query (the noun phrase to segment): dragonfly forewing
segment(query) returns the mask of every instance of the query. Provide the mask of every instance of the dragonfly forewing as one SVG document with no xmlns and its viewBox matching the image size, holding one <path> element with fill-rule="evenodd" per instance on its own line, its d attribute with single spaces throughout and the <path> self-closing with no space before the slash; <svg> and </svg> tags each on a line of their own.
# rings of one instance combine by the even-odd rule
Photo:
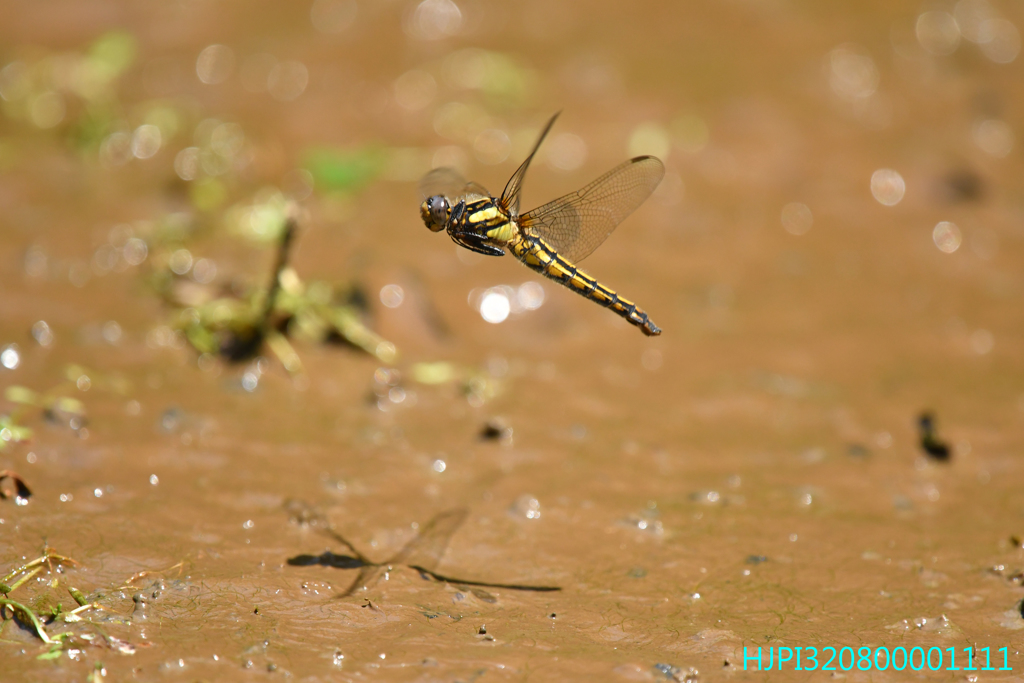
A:
<svg viewBox="0 0 1024 683">
<path fill-rule="evenodd" d="M 512 216 L 518 216 L 520 205 L 520 195 L 523 181 L 527 170 L 538 149 L 560 114 L 560 111 L 551 117 L 540 134 L 534 148 L 507 183 L 499 201 L 504 210 Z"/>
<path fill-rule="evenodd" d="M 651 155 L 635 158 L 621 164 L 584 187 L 528 212 L 519 218 L 519 227 L 526 232 L 543 238 L 555 251 L 570 261 L 579 262 L 596 250 L 625 218 L 638 208 L 652 193 L 664 176 L 664 167 L 661 161 Z"/>
<path fill-rule="evenodd" d="M 432 170 L 423 177 L 419 184 L 419 191 L 423 199 L 439 195 L 447 198 L 450 202 L 454 203 L 463 198 L 470 196 L 489 196 L 487 190 L 475 182 L 469 182 L 455 169 L 448 167 L 440 167 Z"/>
</svg>

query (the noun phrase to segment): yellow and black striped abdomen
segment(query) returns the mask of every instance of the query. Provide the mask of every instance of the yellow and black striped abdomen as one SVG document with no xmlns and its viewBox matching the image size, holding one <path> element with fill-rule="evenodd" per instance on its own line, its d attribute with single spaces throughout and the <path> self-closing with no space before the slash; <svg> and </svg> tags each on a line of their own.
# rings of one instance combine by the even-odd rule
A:
<svg viewBox="0 0 1024 683">
<path fill-rule="evenodd" d="M 657 336 L 662 332 L 649 318 L 648 314 L 630 301 L 621 297 L 614 291 L 606 287 L 562 257 L 540 237 L 520 235 L 508 243 L 508 247 L 514 256 L 528 267 L 585 297 L 615 312 L 640 329 L 647 336 Z"/>
</svg>

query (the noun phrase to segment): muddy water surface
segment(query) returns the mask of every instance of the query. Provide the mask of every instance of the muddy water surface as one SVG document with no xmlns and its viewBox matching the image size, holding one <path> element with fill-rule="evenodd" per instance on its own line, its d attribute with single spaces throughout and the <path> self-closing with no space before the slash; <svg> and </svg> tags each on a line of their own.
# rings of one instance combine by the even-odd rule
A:
<svg viewBox="0 0 1024 683">
<path fill-rule="evenodd" d="M 111 2 L 8 4 L 0 34 L 0 231 L 0 383 L 7 393 L 0 467 L 20 474 L 35 495 L 0 501 L 0 574 L 41 555 L 46 547 L 77 562 L 48 568 L 9 594 L 50 621 L 53 607 L 74 608 L 68 585 L 99 605 L 83 622 L 49 622 L 46 634 L 74 633 L 61 647 L 44 644 L 24 616 L 7 610 L 0 640 L 3 680 L 513 680 L 679 680 L 764 679 L 742 655 L 788 648 L 936 648 L 962 670 L 914 673 L 941 680 L 1013 680 L 1021 674 L 1024 402 L 1024 244 L 1022 8 L 1012 3 L 772 3 L 377 2 L 325 0 L 293 6 L 204 1 L 149 5 Z M 498 194 L 552 111 L 564 111 L 526 181 L 526 209 L 575 189 L 632 154 L 653 153 L 667 163 L 661 188 L 584 265 L 590 273 L 640 304 L 665 333 L 656 339 L 507 259 L 476 257 L 422 227 L 415 179 L 434 165 L 454 165 Z M 290 373 L 268 345 L 240 362 L 198 352 L 181 331 L 183 310 L 212 295 L 236 296 L 266 284 L 275 256 L 253 211 L 285 197 L 301 207 L 290 281 L 357 284 L 366 302 L 365 323 L 386 346 L 319 343 L 286 327 L 302 366 Z M 448 539 L 421 539 L 416 562 L 394 558 L 439 512 L 469 511 Z M 359 574 L 357 554 L 392 566 L 375 584 L 338 599 Z M 922 451 L 916 420 L 932 410 L 945 460 Z M 540 592 L 439 581 L 409 566 L 427 561 L 440 577 L 562 589 Z M 1001 666 L 1011 671 L 966 672 L 966 649 Z M 35 390 L 35 407 L 16 402 L 11 386 Z M 787 663 L 776 677 L 822 680 Z M 845 674 L 902 681 L 894 671 Z"/>
</svg>

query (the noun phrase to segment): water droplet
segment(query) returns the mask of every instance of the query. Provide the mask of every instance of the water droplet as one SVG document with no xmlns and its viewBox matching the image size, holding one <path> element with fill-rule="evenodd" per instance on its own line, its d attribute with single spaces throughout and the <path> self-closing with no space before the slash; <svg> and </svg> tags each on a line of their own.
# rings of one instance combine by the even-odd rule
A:
<svg viewBox="0 0 1024 683">
<path fill-rule="evenodd" d="M 115 321 L 111 320 L 104 323 L 101 333 L 105 341 L 110 344 L 116 344 L 121 339 L 122 333 L 121 326 Z"/>
<path fill-rule="evenodd" d="M 522 284 L 516 291 L 516 296 L 517 302 L 522 309 L 527 310 L 535 310 L 539 308 L 543 305 L 545 298 L 545 293 L 542 285 L 536 282 L 531 281 Z"/>
<path fill-rule="evenodd" d="M 63 121 L 66 111 L 66 107 L 63 96 L 59 93 L 52 91 L 45 91 L 35 96 L 32 100 L 29 107 L 29 118 L 36 127 L 44 129 L 53 128 Z"/>
<path fill-rule="evenodd" d="M 813 216 L 809 207 L 802 203 L 792 202 L 783 207 L 781 215 L 781 222 L 785 230 L 789 233 L 796 236 L 804 235 L 811 229 L 813 222 Z"/>
<path fill-rule="evenodd" d="M 195 180 L 199 173 L 200 148 L 196 147 L 188 147 L 178 152 L 174 161 L 174 168 L 176 173 L 182 180 L 189 181 Z"/>
<path fill-rule="evenodd" d="M 209 144 L 210 150 L 226 160 L 232 159 L 243 149 L 245 142 L 245 135 L 240 125 L 236 123 L 221 123 L 212 129 L 209 138 Z"/>
<path fill-rule="evenodd" d="M 133 157 L 132 146 L 132 135 L 123 131 L 119 131 L 113 133 L 107 137 L 101 145 L 99 155 L 101 163 L 107 166 L 121 166 L 127 163 Z"/>
<path fill-rule="evenodd" d="M 982 53 L 995 63 L 1006 64 L 1013 62 L 1020 51 L 1021 45 L 1021 39 L 1019 31 L 1013 23 L 1006 19 L 1000 18 L 986 20 L 982 26 L 983 38 L 980 44 Z"/>
<path fill-rule="evenodd" d="M 875 93 L 880 79 L 878 71 L 872 58 L 861 47 L 854 45 L 844 45 L 833 50 L 829 56 L 830 75 L 829 82 L 832 89 L 839 97 L 849 101 L 863 100 L 870 97 Z"/>
<path fill-rule="evenodd" d="M 1006 122 L 996 119 L 984 119 L 975 123 L 972 130 L 972 136 L 975 143 L 982 151 L 996 158 L 1006 157 L 1012 150 L 1014 143 L 1014 136 L 1012 128 Z"/>
<path fill-rule="evenodd" d="M 46 347 L 51 345 L 55 339 L 49 326 L 46 321 L 40 320 L 33 325 L 31 331 L 33 337 L 40 346 Z"/>
<path fill-rule="evenodd" d="M 916 24 L 916 34 L 919 42 L 926 51 L 936 55 L 948 55 L 955 51 L 960 42 L 961 32 L 955 18 L 947 12 L 941 11 L 928 11 L 919 15 Z"/>
<path fill-rule="evenodd" d="M 225 45 L 213 44 L 202 50 L 197 59 L 196 68 L 197 75 L 201 82 L 210 85 L 220 84 L 227 80 L 233 72 L 235 64 L 235 59 L 233 51 Z"/>
<path fill-rule="evenodd" d="M 586 143 L 577 135 L 570 133 L 561 133 L 552 137 L 546 148 L 546 160 L 552 167 L 562 170 L 568 171 L 580 168 L 586 160 L 588 151 Z"/>
<path fill-rule="evenodd" d="M 535 520 L 541 518 L 541 505 L 538 499 L 529 494 L 525 494 L 516 499 L 509 511 L 513 516 L 522 517 L 526 519 Z"/>
<path fill-rule="evenodd" d="M 507 319 L 511 311 L 511 307 L 509 299 L 505 292 L 489 290 L 480 298 L 479 311 L 482 318 L 489 323 L 496 324 L 500 323 Z"/>
<path fill-rule="evenodd" d="M 985 355 L 992 351 L 994 344 L 994 339 L 992 333 L 985 329 L 977 329 L 969 336 L 969 343 L 972 351 L 978 355 Z"/>
<path fill-rule="evenodd" d="M 217 272 L 216 264 L 210 259 L 202 258 L 197 260 L 192 270 L 192 277 L 198 284 L 207 284 L 213 281 L 216 276 Z"/>
<path fill-rule="evenodd" d="M 511 142 L 507 134 L 501 129 L 489 128 L 478 134 L 473 142 L 473 148 L 476 158 L 483 164 L 494 165 L 502 162 L 507 159 L 511 151 Z"/>
<path fill-rule="evenodd" d="M 655 371 L 662 367 L 663 361 L 662 352 L 656 349 L 646 349 L 641 356 L 641 363 L 643 367 L 649 371 Z"/>
<path fill-rule="evenodd" d="M 989 20 L 995 17 L 995 12 L 987 0 L 960 0 L 955 6 L 953 13 L 958 26 L 964 38 L 975 43 L 984 42 L 985 38 L 984 24 Z"/>
<path fill-rule="evenodd" d="M 628 152 L 631 157 L 643 155 L 652 155 L 664 159 L 668 154 L 671 148 L 671 139 L 667 130 L 659 124 L 651 122 L 645 122 L 636 127 L 631 133 L 628 144 Z"/>
<path fill-rule="evenodd" d="M 305 91 L 309 81 L 309 75 L 307 67 L 301 62 L 292 60 L 280 62 L 274 66 L 268 74 L 267 89 L 273 98 L 281 102 L 290 102 L 295 100 Z"/>
<path fill-rule="evenodd" d="M 401 305 L 404 299 L 404 292 L 401 286 L 394 284 L 388 284 L 381 289 L 379 294 L 381 303 L 388 308 L 396 308 Z"/>
<path fill-rule="evenodd" d="M 343 32 L 353 24 L 358 13 L 358 6 L 355 0 L 315 0 L 310 11 L 311 22 L 315 29 L 326 34 L 337 34 Z"/>
<path fill-rule="evenodd" d="M 21 360 L 18 344 L 9 344 L 0 351 L 0 365 L 10 370 L 13 370 L 19 367 Z"/>
<path fill-rule="evenodd" d="M 878 169 L 872 175 L 870 183 L 871 192 L 876 201 L 886 206 L 894 206 L 901 201 L 905 193 L 905 184 L 903 178 L 897 171 L 890 169 Z"/>
<path fill-rule="evenodd" d="M 170 256 L 168 264 L 173 273 L 179 275 L 185 275 L 192 268 L 192 256 L 189 250 L 183 248 L 177 250 Z"/>
<path fill-rule="evenodd" d="M 137 266 L 144 262 L 148 254 L 148 247 L 145 241 L 139 238 L 131 238 L 126 243 L 123 250 L 123 256 L 128 265 Z"/>
<path fill-rule="evenodd" d="M 679 117 L 672 122 L 671 129 L 677 145 L 686 153 L 694 154 L 705 148 L 709 141 L 709 130 L 707 124 L 698 115 L 688 114 Z"/>
<path fill-rule="evenodd" d="M 0 72 L 0 97 L 9 102 L 16 101 L 26 96 L 31 90 L 30 70 L 23 62 L 15 61 L 4 67 Z"/>
<path fill-rule="evenodd" d="M 244 390 L 251 393 L 257 388 L 260 376 L 253 371 L 248 371 L 243 376 L 241 380 L 241 385 Z"/>
<path fill-rule="evenodd" d="M 933 230 L 932 237 L 935 244 L 940 251 L 949 254 L 956 252 L 959 248 L 962 242 L 962 237 L 960 229 L 953 222 L 943 221 L 937 224 Z"/>
<path fill-rule="evenodd" d="M 160 130 L 156 125 L 148 124 L 137 127 L 132 136 L 132 141 L 131 145 L 132 153 L 137 159 L 147 159 L 153 157 L 160 149 L 162 142 L 162 135 Z"/>
<path fill-rule="evenodd" d="M 422 0 L 413 11 L 406 15 L 403 25 L 404 30 L 409 36 L 423 40 L 437 40 L 456 35 L 461 27 L 463 18 L 460 8 L 451 0 Z"/>
</svg>

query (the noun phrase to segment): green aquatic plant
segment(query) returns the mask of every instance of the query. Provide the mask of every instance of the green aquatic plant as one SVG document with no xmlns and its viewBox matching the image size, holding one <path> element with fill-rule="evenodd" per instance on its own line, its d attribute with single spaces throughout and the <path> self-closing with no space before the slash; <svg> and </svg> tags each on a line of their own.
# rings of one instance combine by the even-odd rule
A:
<svg viewBox="0 0 1024 683">
<path fill-rule="evenodd" d="M 4 398 L 16 407 L 9 412 L 0 416 L 0 451 L 5 450 L 10 444 L 31 441 L 34 431 L 23 423 L 32 412 L 37 409 L 47 421 L 66 424 L 76 431 L 83 428 L 87 410 L 82 400 L 70 395 L 74 392 L 83 392 L 94 389 L 124 396 L 130 389 L 130 383 L 118 373 L 104 373 L 76 364 L 68 364 L 64 369 L 64 380 L 46 391 L 38 391 L 19 385 L 8 386 L 4 391 Z"/>
<path fill-rule="evenodd" d="M 35 48 L 26 51 L 33 58 L 12 60 L 0 70 L 0 109 L 7 118 L 28 123 L 39 129 L 55 129 L 63 131 L 74 147 L 84 150 L 96 150 L 112 131 L 118 128 L 121 117 L 116 88 L 121 78 L 136 63 L 137 41 L 132 34 L 118 30 L 103 34 L 83 50 L 53 53 Z"/>
<path fill-rule="evenodd" d="M 328 191 L 339 192 L 354 192 L 360 190 L 379 176 L 385 168 L 387 159 L 386 150 L 378 146 L 365 146 L 349 149 L 341 149 L 325 147 L 319 147 L 308 150 L 305 155 L 304 166 L 311 174 L 317 187 Z"/>
<path fill-rule="evenodd" d="M 89 599 L 76 587 L 59 578 L 66 567 L 78 566 L 78 562 L 47 547 L 40 556 L 8 572 L 0 581 L 0 642 L 5 642 L 2 637 L 7 623 L 13 619 L 18 619 L 32 631 L 49 648 L 35 657 L 40 660 L 55 660 L 72 649 L 78 650 L 89 644 L 102 645 L 125 654 L 134 654 L 135 646 L 106 632 L 106 627 L 115 623 L 127 623 L 107 607 Z M 45 594 L 32 600 L 12 599 L 11 594 L 34 579 L 41 576 L 46 572 L 55 576 L 45 584 L 52 589 L 64 587 L 76 605 L 69 610 L 51 594 Z M 72 625 L 60 633 L 54 633 L 57 624 Z M 98 624 L 91 616 L 96 613 L 103 613 Z M 95 671 L 102 668 L 102 664 L 97 663 Z"/>
<path fill-rule="evenodd" d="M 21 616 L 32 628 L 38 637 L 46 644 L 60 646 L 59 636 L 55 638 L 49 635 L 43 623 L 43 618 L 34 610 L 22 603 L 10 598 L 10 594 L 39 574 L 46 570 L 52 571 L 54 566 L 63 564 L 76 565 L 77 563 L 71 558 L 58 554 L 47 548 L 43 555 L 12 570 L 6 574 L 0 582 L 0 612 L 3 616 L 3 620 L 0 624 L 0 630 L 7 621 L 7 610 Z"/>
<path fill-rule="evenodd" d="M 17 416 L 7 415 L 0 415 L 0 452 L 5 451 L 12 444 L 23 443 L 31 440 L 33 436 L 33 429 L 17 423 Z M 22 389 L 21 387 L 9 387 L 5 392 L 5 396 L 12 388 L 16 391 Z"/>
<path fill-rule="evenodd" d="M 412 365 L 410 374 L 412 379 L 417 383 L 430 386 L 452 385 L 464 396 L 471 405 L 479 406 L 495 398 L 502 392 L 502 382 L 488 371 L 483 369 L 460 365 L 445 361 L 436 362 L 422 362 Z"/>
<path fill-rule="evenodd" d="M 78 399 L 67 395 L 76 386 L 70 382 L 64 382 L 42 393 L 19 385 L 11 385 L 4 390 L 4 399 L 16 405 L 15 409 L 6 414 L 0 416 L 0 451 L 4 451 L 12 444 L 30 441 L 35 433 L 31 428 L 22 423 L 30 410 L 38 408 L 47 419 L 58 421 L 65 421 L 73 427 L 80 426 L 85 414 L 84 404 Z"/>
<path fill-rule="evenodd" d="M 259 243 L 271 241 L 276 244 L 275 260 L 268 282 L 263 286 L 237 288 L 231 294 L 216 294 L 214 287 L 199 287 L 174 270 L 171 261 L 163 258 L 164 265 L 149 279 L 174 310 L 171 324 L 198 353 L 239 361 L 253 358 L 266 346 L 290 374 L 302 372 L 301 360 L 290 341 L 294 338 L 316 342 L 338 339 L 361 349 L 387 363 L 394 363 L 397 354 L 394 345 L 369 329 L 363 321 L 362 298 L 357 286 L 337 285 L 319 281 L 305 283 L 288 263 L 298 228 L 298 208 L 278 193 L 272 193 L 259 203 L 237 207 L 227 212 L 227 221 L 235 234 Z"/>
</svg>

